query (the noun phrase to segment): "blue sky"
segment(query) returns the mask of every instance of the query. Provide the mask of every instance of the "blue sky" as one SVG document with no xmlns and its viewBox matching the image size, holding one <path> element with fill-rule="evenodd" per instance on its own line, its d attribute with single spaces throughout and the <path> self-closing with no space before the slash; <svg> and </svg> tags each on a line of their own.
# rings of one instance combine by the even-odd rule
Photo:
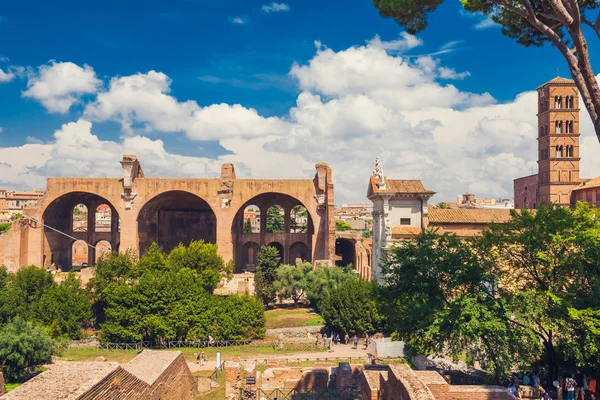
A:
<svg viewBox="0 0 600 400">
<path fill-rule="evenodd" d="M 123 1 L 106 0 L 100 3 L 73 1 L 6 2 L 0 9 L 0 69 L 25 68 L 18 77 L 0 85 L 0 148 L 19 148 L 28 142 L 50 145 L 56 140 L 54 135 L 63 125 L 81 119 L 87 104 L 94 101 L 97 93 L 109 90 L 109 79 L 156 71 L 168 76 L 170 84 L 168 94 L 180 102 L 195 101 L 200 108 L 222 103 L 254 109 L 261 118 L 271 117 L 292 120 L 290 110 L 296 106 L 300 93 L 308 91 L 321 96 L 324 103 L 332 99 L 340 100 L 338 94 L 307 83 L 290 73 L 292 65 L 307 66 L 316 56 L 315 40 L 335 53 L 362 46 L 378 35 L 384 43 L 397 40 L 402 30 L 394 21 L 382 19 L 369 1 L 340 1 L 289 0 L 274 5 L 265 1 Z M 440 73 L 433 80 L 443 86 L 452 85 L 461 93 L 490 94 L 497 104 L 510 103 L 521 93 L 534 89 L 558 74 L 567 75 L 567 67 L 554 48 L 523 48 L 501 34 L 499 28 L 486 24 L 484 17 L 465 14 L 457 1 L 448 1 L 433 14 L 428 29 L 417 36 L 420 44 L 389 55 L 410 63 L 428 54 L 439 65 L 465 75 L 442 83 Z M 77 101 L 64 113 L 51 112 L 37 99 L 23 95 L 38 67 L 49 64 L 50 60 L 90 66 L 101 83 L 97 92 L 78 94 Z M 169 154 L 212 159 L 237 153 L 216 135 L 204 138 L 176 131 L 165 134 L 158 126 L 139 119 L 133 121 L 133 132 L 125 133 L 118 118 L 97 118 L 93 122 L 92 135 L 103 141 L 119 143 L 133 134 L 161 141 Z M 440 192 L 447 197 L 474 187 L 483 195 L 509 195 L 510 184 L 479 188 L 476 183 L 482 175 L 465 175 Z M 90 171 L 57 170 L 46 165 L 29 165 L 12 179 L 0 179 L 0 186 L 21 186 L 18 176 L 31 173 L 82 174 Z M 430 173 L 417 169 L 417 159 L 410 171 L 434 190 L 438 184 Z M 360 201 L 363 193 L 352 195 L 357 190 L 347 184 L 341 198 Z M 406 173 L 401 163 L 389 159 L 393 172 L 403 178 Z M 305 172 L 313 160 L 304 156 L 297 169 Z M 591 40 L 592 63 L 597 60 L 597 41 Z M 248 167 L 246 173 L 264 174 L 270 169 Z M 535 157 L 534 153 L 519 166 L 526 171 Z M 371 171 L 371 163 L 362 166 L 365 176 Z M 328 140 L 313 133 L 312 141 Z M 275 152 L 276 140 L 265 149 Z M 448 106 L 454 109 L 469 107 L 463 104 Z M 244 154 L 235 161 L 247 163 Z M 23 178 L 23 186 L 33 185 Z"/>
</svg>

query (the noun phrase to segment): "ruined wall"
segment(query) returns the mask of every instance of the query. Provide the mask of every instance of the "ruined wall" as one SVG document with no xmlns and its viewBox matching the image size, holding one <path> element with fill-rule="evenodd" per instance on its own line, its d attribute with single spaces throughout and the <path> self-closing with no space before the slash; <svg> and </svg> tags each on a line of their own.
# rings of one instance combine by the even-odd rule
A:
<svg viewBox="0 0 600 400">
<path fill-rule="evenodd" d="M 325 163 L 317 163 L 314 178 L 299 180 L 275 180 L 237 179 L 232 164 L 224 164 L 220 179 L 181 179 L 145 178 L 135 156 L 125 156 L 122 162 L 123 178 L 48 178 L 46 193 L 36 208 L 24 211 L 26 215 L 37 219 L 41 223 L 29 231 L 25 240 L 12 237 L 2 240 L 10 242 L 10 246 L 20 249 L 19 254 L 10 250 L 4 254 L 5 262 L 15 268 L 30 264 L 47 267 L 62 265 L 70 265 L 72 240 L 41 226 L 45 223 L 94 246 L 99 240 L 108 240 L 114 250 L 125 251 L 129 249 L 139 252 L 140 241 L 153 241 L 159 234 L 140 226 L 141 210 L 159 195 L 176 191 L 186 193 L 199 199 L 207 206 L 201 209 L 214 213 L 214 229 L 202 229 L 212 222 L 195 214 L 200 208 L 170 209 L 162 216 L 166 234 L 173 246 L 187 238 L 203 239 L 216 243 L 225 261 L 233 260 L 237 249 L 233 240 L 232 229 L 237 213 L 255 197 L 267 194 L 281 194 L 294 198 L 306 208 L 314 227 L 313 235 L 307 239 L 306 235 L 296 238 L 288 234 L 286 245 L 291 246 L 295 240 L 306 241 L 313 263 L 324 260 L 334 264 L 335 246 L 335 231 L 333 186 L 331 170 Z M 96 205 L 105 203 L 111 207 L 114 217 L 112 233 L 95 232 L 93 223 L 88 223 L 88 233 L 72 232 L 72 219 L 69 215 L 70 209 L 79 201 L 92 204 L 88 210 L 92 215 Z M 92 264 L 94 260 L 93 252 L 89 257 Z"/>
<path fill-rule="evenodd" d="M 194 400 L 194 389 L 195 381 L 182 353 L 176 359 L 160 376 L 151 386 L 152 395 L 155 399 L 166 400 Z"/>
<path fill-rule="evenodd" d="M 123 369 L 122 367 L 119 367 L 112 372 L 85 393 L 77 398 L 77 400 L 146 400 L 153 399 L 149 385 Z"/>
<path fill-rule="evenodd" d="M 402 364 L 397 365 L 390 365 L 388 375 L 387 388 L 384 389 L 385 397 L 381 397 L 387 400 L 437 400 L 429 389 L 416 375 L 409 365 Z"/>
<path fill-rule="evenodd" d="M 16 272 L 22 264 L 20 262 L 21 258 L 21 246 L 23 233 L 22 230 L 26 230 L 27 228 L 22 226 L 17 222 L 14 221 L 10 229 L 4 233 L 0 235 L 0 265 L 5 265 L 10 272 Z"/>
</svg>

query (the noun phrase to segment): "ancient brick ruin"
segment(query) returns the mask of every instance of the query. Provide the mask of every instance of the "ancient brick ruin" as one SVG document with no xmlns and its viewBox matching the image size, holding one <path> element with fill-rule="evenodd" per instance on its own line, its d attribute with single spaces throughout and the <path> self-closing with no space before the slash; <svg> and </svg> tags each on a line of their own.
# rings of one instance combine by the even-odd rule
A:
<svg viewBox="0 0 600 400">
<path fill-rule="evenodd" d="M 289 180 L 267 179 L 237 179 L 233 164 L 223 164 L 220 178 L 171 179 L 146 177 L 136 156 L 126 154 L 121 162 L 123 173 L 122 178 L 49 178 L 45 195 L 36 207 L 23 210 L 28 219 L 26 224 L 17 223 L 9 233 L 0 236 L 0 265 L 4 264 L 12 271 L 27 265 L 43 266 L 48 269 L 70 270 L 73 265 L 73 250 L 75 242 L 95 246 L 101 241 L 111 250 L 125 251 L 131 248 L 140 255 L 155 241 L 167 252 L 180 243 L 186 244 L 200 239 L 217 244 L 222 258 L 235 261 L 235 272 L 242 272 L 245 266 L 254 264 L 258 247 L 262 245 L 272 245 L 279 248 L 283 263 L 294 263 L 299 259 L 317 264 L 324 262 L 333 264 L 335 256 L 334 196 L 331 170 L 326 163 L 316 164 L 316 174 L 308 179 Z M 260 208 L 261 232 L 244 232 L 244 209 L 250 205 Z M 281 206 L 284 225 L 282 232 L 267 232 L 267 209 L 274 205 Z M 290 214 L 295 206 L 303 206 L 307 211 L 307 229 L 302 233 L 290 228 Z M 83 230 L 73 224 L 73 209 L 83 204 L 89 212 Z M 97 228 L 94 219 L 95 212 L 101 206 L 108 216 L 102 229 Z M 92 266 L 96 259 L 96 250 L 91 246 L 87 254 L 87 263 Z"/>
<path fill-rule="evenodd" d="M 177 351 L 155 351 L 145 350 L 130 362 L 122 366 L 115 362 L 69 362 L 57 364 L 3 396 L 2 400 L 144 400 L 193 400 L 195 392 L 195 381 L 181 352 Z"/>
</svg>

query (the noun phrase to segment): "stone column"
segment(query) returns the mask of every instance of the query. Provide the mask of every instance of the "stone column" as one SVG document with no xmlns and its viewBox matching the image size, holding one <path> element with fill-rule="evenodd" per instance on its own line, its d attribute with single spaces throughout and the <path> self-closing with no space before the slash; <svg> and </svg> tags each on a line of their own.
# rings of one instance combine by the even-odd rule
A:
<svg viewBox="0 0 600 400">
<path fill-rule="evenodd" d="M 260 241 L 259 245 L 265 245 L 265 237 L 267 225 L 267 208 L 268 208 L 264 203 L 258 207 L 260 207 Z"/>
<path fill-rule="evenodd" d="M 284 233 L 289 234 L 290 232 L 291 220 L 291 210 L 289 207 L 285 207 L 284 210 Z"/>
<path fill-rule="evenodd" d="M 95 246 L 95 219 L 96 209 L 97 205 L 96 202 L 89 202 L 86 206 L 88 210 L 87 221 L 87 237 L 86 242 L 88 245 Z M 88 265 L 92 265 L 95 260 L 95 248 L 87 246 L 88 262 L 87 260 Z"/>
</svg>

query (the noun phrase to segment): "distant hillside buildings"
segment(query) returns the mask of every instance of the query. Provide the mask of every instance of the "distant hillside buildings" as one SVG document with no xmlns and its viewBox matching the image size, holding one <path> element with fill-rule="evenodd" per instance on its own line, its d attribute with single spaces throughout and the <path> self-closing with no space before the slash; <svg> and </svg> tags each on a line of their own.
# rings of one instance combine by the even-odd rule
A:
<svg viewBox="0 0 600 400">
<path fill-rule="evenodd" d="M 29 192 L 25 191 L 10 191 L 0 188 L 0 222 L 10 220 L 15 216 L 22 213 L 22 210 L 26 207 L 36 206 L 40 198 L 44 195 L 44 191 L 38 191 L 38 190 Z"/>
</svg>

